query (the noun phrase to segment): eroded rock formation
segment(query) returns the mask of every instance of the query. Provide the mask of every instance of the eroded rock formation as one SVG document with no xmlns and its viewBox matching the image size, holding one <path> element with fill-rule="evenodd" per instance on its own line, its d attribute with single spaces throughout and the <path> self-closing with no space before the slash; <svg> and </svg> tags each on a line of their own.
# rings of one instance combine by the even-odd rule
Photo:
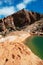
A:
<svg viewBox="0 0 43 65">
<path fill-rule="evenodd" d="M 29 12 L 23 9 L 7 17 L 0 20 L 0 32 L 5 31 L 5 32 L 8 31 L 16 30 L 20 30 L 27 26 L 28 24 L 28 26 L 34 24 L 34 22 L 38 21 L 36 22 L 38 22 L 41 18 L 42 20 L 43 16 L 42 14 L 40 14 L 33 12 L 29 11 Z M 43 22 L 42 21 L 42 23 L 43 23 Z M 34 25 L 34 27 L 35 27 L 35 26 Z"/>
</svg>

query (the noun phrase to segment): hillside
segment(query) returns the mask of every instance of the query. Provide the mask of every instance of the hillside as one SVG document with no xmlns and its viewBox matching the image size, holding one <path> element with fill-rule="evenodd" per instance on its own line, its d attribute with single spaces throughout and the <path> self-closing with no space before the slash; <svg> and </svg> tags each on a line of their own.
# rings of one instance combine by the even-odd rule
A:
<svg viewBox="0 0 43 65">
<path fill-rule="evenodd" d="M 27 47 L 24 43 L 24 42 L 26 39 L 31 37 L 32 35 L 33 37 L 32 33 L 35 33 L 33 34 L 38 33 L 39 35 L 39 31 L 42 35 L 43 31 L 43 14 L 40 14 L 35 12 L 27 11 L 23 9 L 13 14 L 2 19 L 0 19 L 0 65 L 43 65 L 43 60 L 41 59 L 32 52 L 29 48 L 30 47 Z"/>
<path fill-rule="evenodd" d="M 28 30 L 27 31 L 29 30 L 30 32 L 31 26 L 34 27 L 32 30 L 34 30 L 35 27 L 34 24 L 36 25 L 36 23 L 35 22 L 37 22 L 38 23 L 39 22 L 39 25 L 38 25 L 39 27 L 37 31 L 39 31 L 42 30 L 41 32 L 43 31 L 43 22 L 41 22 L 41 19 L 42 19 L 42 21 L 43 21 L 43 15 L 35 12 L 27 11 L 23 9 L 7 17 L 6 18 L 0 19 L 0 34 L 5 34 L 5 33 L 9 33 L 9 31 L 23 30 L 28 27 L 27 26 L 29 26 Z M 41 26 L 42 28 L 40 28 Z M 41 29 L 39 30 L 39 28 Z M 40 24 L 40 23 L 42 23 Z M 40 21 L 40 22 L 39 21 Z M 41 24 L 42 24 L 42 25 Z M 37 27 L 36 28 L 37 28 Z M 32 32 L 32 31 L 31 32 Z M 34 31 L 33 32 L 34 32 Z"/>
</svg>

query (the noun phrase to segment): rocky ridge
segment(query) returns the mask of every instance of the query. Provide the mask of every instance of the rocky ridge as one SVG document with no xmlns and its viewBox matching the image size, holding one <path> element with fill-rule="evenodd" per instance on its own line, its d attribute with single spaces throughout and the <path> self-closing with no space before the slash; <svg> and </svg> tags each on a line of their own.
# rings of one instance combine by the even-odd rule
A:
<svg viewBox="0 0 43 65">
<path fill-rule="evenodd" d="M 43 17 L 43 15 L 35 12 L 27 11 L 23 9 L 11 15 L 6 17 L 7 18 L 0 19 L 0 34 L 4 34 L 9 32 L 10 31 L 21 30 L 27 28 L 27 26 L 30 26 L 31 29 L 31 25 L 34 27 L 36 27 L 32 25 L 37 21 L 38 24 L 38 20 L 39 22 L 40 20 L 39 25 L 41 21 L 40 21 Z M 40 26 L 43 27 L 41 24 Z M 43 24 L 43 22 L 41 23 L 42 24 Z M 30 30 L 29 28 L 28 30 Z M 43 21 L 43 20 L 42 19 L 42 21 Z M 39 28 L 40 28 L 41 27 L 39 27 Z M 33 28 L 33 30 L 34 30 L 34 29 Z M 37 29 L 37 31 L 38 31 L 38 30 Z M 43 30 L 42 29 L 42 31 L 43 31 Z M 31 32 L 32 32 L 32 31 L 31 30 Z"/>
</svg>

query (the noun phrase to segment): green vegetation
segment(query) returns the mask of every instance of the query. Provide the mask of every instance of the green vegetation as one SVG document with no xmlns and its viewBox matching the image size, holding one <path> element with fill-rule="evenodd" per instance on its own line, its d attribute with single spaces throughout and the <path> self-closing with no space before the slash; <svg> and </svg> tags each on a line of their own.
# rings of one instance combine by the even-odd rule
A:
<svg viewBox="0 0 43 65">
<path fill-rule="evenodd" d="M 25 43 L 32 51 L 33 52 L 42 59 L 43 59 L 43 37 L 41 36 L 33 36 L 31 37 L 26 39 Z"/>
</svg>

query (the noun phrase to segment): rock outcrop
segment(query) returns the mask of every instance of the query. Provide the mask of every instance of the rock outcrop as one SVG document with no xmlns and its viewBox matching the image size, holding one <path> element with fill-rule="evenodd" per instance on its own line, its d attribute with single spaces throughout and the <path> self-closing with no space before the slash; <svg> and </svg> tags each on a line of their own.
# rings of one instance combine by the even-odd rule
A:
<svg viewBox="0 0 43 65">
<path fill-rule="evenodd" d="M 41 18 L 42 20 L 43 16 L 42 14 L 41 14 L 29 11 L 29 12 L 23 9 L 7 17 L 0 20 L 0 32 L 4 31 L 5 32 L 15 30 L 20 30 L 26 27 L 27 27 L 27 24 L 28 26 L 34 24 L 37 20 L 37 22 L 40 21 Z M 42 23 L 43 25 L 43 22 Z M 35 27 L 35 26 L 34 25 L 34 27 Z"/>
<path fill-rule="evenodd" d="M 25 31 L 29 31 L 33 33 L 40 33 L 38 32 L 42 33 L 41 32 L 43 33 L 43 19 L 40 20 L 33 23 L 35 24 L 32 24 L 26 27 L 25 30 Z"/>
</svg>

